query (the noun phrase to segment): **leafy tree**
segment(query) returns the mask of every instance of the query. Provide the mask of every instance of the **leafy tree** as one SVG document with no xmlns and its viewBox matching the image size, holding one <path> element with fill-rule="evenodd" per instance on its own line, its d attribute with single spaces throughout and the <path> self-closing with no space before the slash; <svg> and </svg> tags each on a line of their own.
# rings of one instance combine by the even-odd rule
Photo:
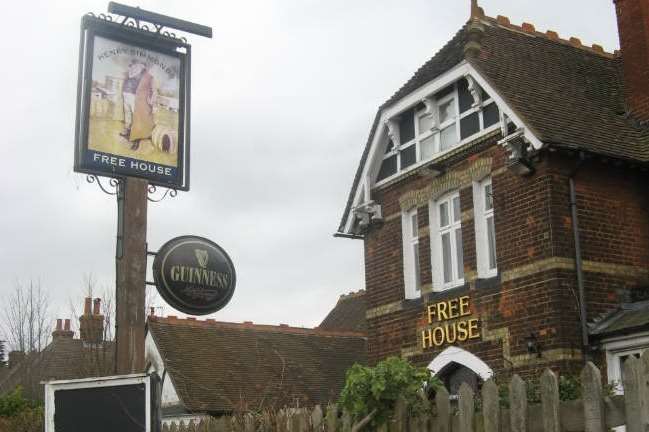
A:
<svg viewBox="0 0 649 432">
<path fill-rule="evenodd" d="M 427 405 L 424 388 L 438 389 L 442 384 L 427 368 L 413 366 L 406 360 L 396 357 L 390 357 L 378 363 L 375 367 L 369 367 L 356 364 L 349 369 L 346 375 L 346 382 L 341 394 L 339 402 L 342 408 L 348 411 L 357 423 L 355 427 L 356 431 L 368 422 L 373 430 L 393 416 L 395 405 L 398 399 L 402 399 L 408 408 L 414 413 L 423 411 Z"/>
</svg>

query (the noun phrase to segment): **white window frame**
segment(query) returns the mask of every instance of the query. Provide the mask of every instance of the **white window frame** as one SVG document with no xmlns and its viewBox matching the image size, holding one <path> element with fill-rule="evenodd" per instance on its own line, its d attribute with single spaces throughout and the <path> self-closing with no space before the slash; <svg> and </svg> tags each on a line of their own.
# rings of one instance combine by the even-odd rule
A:
<svg viewBox="0 0 649 432">
<path fill-rule="evenodd" d="M 487 198 L 485 189 L 490 185 L 493 196 L 493 187 L 491 177 L 487 177 L 481 181 L 473 183 L 474 215 L 474 221 L 476 237 L 477 270 L 479 278 L 486 278 L 495 277 L 498 271 L 497 266 L 497 244 L 495 238 L 495 227 L 494 230 L 494 236 L 493 247 L 496 258 L 494 267 L 490 268 L 489 258 L 491 245 L 489 241 L 487 219 L 494 216 L 494 208 L 486 209 Z"/>
<path fill-rule="evenodd" d="M 461 208 L 458 221 L 453 221 L 453 200 L 460 197 L 458 190 L 446 194 L 436 200 L 429 201 L 429 211 L 431 246 L 431 257 L 433 280 L 433 291 L 443 291 L 465 284 L 464 274 L 460 279 L 458 270 L 456 229 L 462 229 L 461 216 Z M 442 238 L 443 234 L 449 232 L 451 238 L 450 247 L 450 252 L 452 277 L 450 282 L 444 282 L 444 274 L 443 257 Z M 444 227 L 440 227 L 440 207 L 444 202 L 448 203 L 449 219 L 449 224 Z M 464 249 L 462 252 L 462 263 L 464 263 Z"/>
<path fill-rule="evenodd" d="M 431 109 L 432 113 L 428 113 L 424 110 L 415 111 L 413 116 L 415 131 L 414 138 L 406 143 L 394 143 L 394 150 L 383 154 L 381 163 L 389 157 L 396 154 L 397 162 L 396 173 L 376 182 L 377 187 L 405 173 L 441 156 L 450 151 L 480 136 L 502 127 L 499 122 L 485 129 L 482 111 L 489 105 L 496 102 L 492 95 L 488 93 L 488 98 L 480 101 L 479 105 L 471 108 L 463 113 L 459 111 L 458 79 L 450 84 L 454 89 L 438 101 L 433 94 L 426 98 L 432 104 Z M 474 134 L 463 139 L 461 137 L 461 120 L 475 112 L 479 112 L 479 131 Z M 447 149 L 441 150 L 441 134 L 444 129 L 455 122 L 456 142 Z M 439 107 L 452 99 L 455 118 L 449 121 L 440 124 Z M 401 151 L 415 144 L 416 162 L 402 170 L 401 157 Z M 434 148 L 432 156 L 426 159 L 421 158 L 421 141 L 435 134 Z M 434 122 L 434 130 L 424 131 L 419 130 L 419 119 L 427 115 L 432 115 Z"/>
<path fill-rule="evenodd" d="M 419 248 L 419 242 L 418 225 L 414 226 L 413 221 L 413 217 L 418 221 L 417 207 L 411 210 L 402 212 L 403 273 L 404 275 L 404 290 L 406 299 L 413 299 L 421 296 L 421 273 L 418 254 L 415 256 L 414 248 Z"/>
<path fill-rule="evenodd" d="M 616 338 L 602 341 L 606 354 L 608 384 L 615 384 L 614 391 L 617 394 L 624 394 L 622 379 L 622 372 L 620 362 L 620 358 L 627 355 L 641 354 L 645 349 L 649 349 L 649 333 L 643 333 Z"/>
</svg>

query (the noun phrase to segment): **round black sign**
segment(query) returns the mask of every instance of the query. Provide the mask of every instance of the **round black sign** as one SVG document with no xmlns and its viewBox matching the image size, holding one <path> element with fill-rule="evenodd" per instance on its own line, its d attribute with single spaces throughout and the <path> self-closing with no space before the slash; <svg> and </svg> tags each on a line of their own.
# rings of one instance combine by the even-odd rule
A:
<svg viewBox="0 0 649 432">
<path fill-rule="evenodd" d="M 194 315 L 204 315 L 218 311 L 228 303 L 233 295 L 236 283 L 236 275 L 232 261 L 225 251 L 215 243 L 205 238 L 194 236 L 182 236 L 173 239 L 164 244 L 156 255 L 153 264 L 153 275 L 159 293 L 169 305 L 182 312 Z"/>
</svg>

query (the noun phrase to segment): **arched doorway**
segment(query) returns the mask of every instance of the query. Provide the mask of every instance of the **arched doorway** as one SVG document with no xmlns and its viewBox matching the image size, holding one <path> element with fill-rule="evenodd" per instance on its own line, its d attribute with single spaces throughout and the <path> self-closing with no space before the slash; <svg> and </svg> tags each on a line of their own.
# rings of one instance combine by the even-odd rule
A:
<svg viewBox="0 0 649 432">
<path fill-rule="evenodd" d="M 476 394 L 481 387 L 482 383 L 493 375 L 493 370 L 485 363 L 475 355 L 467 351 L 457 347 L 449 347 L 442 352 L 428 365 L 428 369 L 437 377 L 441 380 L 451 395 L 457 395 L 457 394 L 462 383 L 467 383 Z"/>
</svg>

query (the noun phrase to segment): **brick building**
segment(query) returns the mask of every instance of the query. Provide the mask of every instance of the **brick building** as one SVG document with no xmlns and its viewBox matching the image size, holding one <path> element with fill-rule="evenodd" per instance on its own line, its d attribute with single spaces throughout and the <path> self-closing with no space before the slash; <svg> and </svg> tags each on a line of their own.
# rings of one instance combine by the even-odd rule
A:
<svg viewBox="0 0 649 432">
<path fill-rule="evenodd" d="M 540 32 L 531 24 L 514 25 L 505 17 L 489 18 L 473 0 L 470 19 L 458 33 L 378 110 L 353 183 L 337 236 L 364 241 L 369 359 L 371 363 L 396 354 L 433 369 L 454 391 L 462 381 L 477 385 L 491 375 L 528 374 L 548 366 L 569 374 L 579 369 L 586 358 L 608 367 L 609 380 L 620 379 L 620 360 L 649 345 L 649 306 L 646 302 L 649 284 L 649 53 L 649 3 L 645 0 L 616 0 L 621 52 L 607 53 L 599 45 L 585 46 L 577 38 L 561 39 L 555 31 Z"/>
</svg>

